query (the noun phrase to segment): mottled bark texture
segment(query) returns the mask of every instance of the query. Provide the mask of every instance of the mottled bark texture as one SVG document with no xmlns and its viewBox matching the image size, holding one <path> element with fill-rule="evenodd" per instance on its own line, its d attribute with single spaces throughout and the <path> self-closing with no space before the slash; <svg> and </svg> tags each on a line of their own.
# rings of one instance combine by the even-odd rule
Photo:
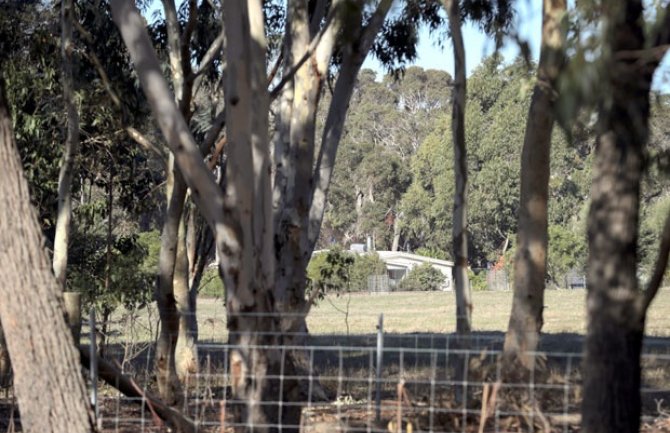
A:
<svg viewBox="0 0 670 433">
<path fill-rule="evenodd" d="M 583 375 L 582 429 L 587 433 L 626 433 L 639 431 L 641 407 L 640 385 L 641 381 L 640 359 L 647 308 L 658 288 L 650 285 L 646 291 L 639 290 L 637 275 L 640 202 L 640 189 L 645 167 L 645 150 L 649 134 L 650 91 L 653 74 L 660 59 L 650 51 L 666 45 L 670 40 L 670 5 L 661 13 L 662 24 L 645 37 L 644 7 L 642 0 L 604 1 L 604 34 L 602 91 L 599 106 L 598 136 L 596 144 L 588 228 L 589 253 L 587 271 L 588 324 Z"/>
<path fill-rule="evenodd" d="M 547 260 L 548 224 L 547 220 L 551 140 L 555 117 L 554 106 L 557 95 L 556 84 L 564 62 L 565 24 L 566 0 L 543 0 L 542 43 L 537 75 L 527 121 L 522 153 L 520 177 L 520 203 L 517 238 L 517 249 L 514 265 L 514 295 L 512 309 L 504 346 L 506 364 L 510 371 L 517 369 L 517 360 L 527 371 L 535 367 L 535 355 L 543 323 L 544 294 Z"/>
<path fill-rule="evenodd" d="M 0 163 L 3 168 L 0 172 L 0 268 L 4 281 L 0 286 L 0 318 L 14 370 L 14 385 L 19 405 L 24 431 L 38 433 L 91 432 L 93 423 L 74 342 L 64 316 L 62 291 L 52 272 L 51 261 L 43 245 L 43 239 L 36 212 L 30 203 L 29 190 L 14 141 L 11 123 L 4 93 L 4 84 L 0 79 Z"/>
<path fill-rule="evenodd" d="M 471 332 L 472 303 L 468 275 L 467 204 L 467 183 L 468 179 L 467 154 L 465 139 L 465 113 L 467 93 L 467 85 L 465 58 L 465 51 L 461 28 L 461 23 L 458 0 L 445 0 L 444 5 L 448 15 L 454 50 L 454 64 L 455 71 L 452 110 L 452 135 L 454 158 L 455 191 L 452 217 L 453 221 L 452 236 L 452 253 L 454 258 L 453 279 L 455 284 L 456 304 L 456 331 L 462 334 Z"/>
<path fill-rule="evenodd" d="M 282 90 L 273 151 L 274 182 L 273 187 L 274 255 L 276 265 L 274 294 L 281 317 L 282 344 L 297 348 L 286 353 L 286 358 L 295 375 L 309 376 L 309 359 L 306 352 L 300 348 L 309 336 L 305 319 L 311 304 L 305 295 L 306 283 L 306 269 L 317 239 L 324 213 L 327 192 L 347 110 L 358 72 L 391 5 L 390 1 L 381 1 L 365 27 L 360 14 L 353 13 L 360 5 L 351 8 L 349 18 L 344 20 L 343 1 L 334 1 L 326 9 L 326 2 L 319 0 L 310 15 L 307 0 L 288 1 L 287 27 L 283 53 L 284 63 L 283 77 L 289 77 Z M 315 144 L 316 132 L 316 115 L 324 82 L 340 31 L 346 32 L 349 36 L 341 48 L 346 53 L 336 82 L 332 102 L 329 109 L 318 154 Z M 312 399 L 326 398 L 318 382 L 301 381 L 296 390 L 289 389 L 284 395 L 294 394 L 294 399 L 305 401 L 311 385 Z"/>
<path fill-rule="evenodd" d="M 187 382 L 190 376 L 198 373 L 197 328 L 196 305 L 197 286 L 192 286 L 191 282 L 200 282 L 190 278 L 189 264 L 197 260 L 195 256 L 189 257 L 188 250 L 187 228 L 184 220 L 186 212 L 179 225 L 179 230 L 173 282 L 176 306 L 179 317 L 178 337 L 175 352 L 176 371 L 180 381 Z M 190 210 L 191 217 L 195 210 Z"/>
</svg>

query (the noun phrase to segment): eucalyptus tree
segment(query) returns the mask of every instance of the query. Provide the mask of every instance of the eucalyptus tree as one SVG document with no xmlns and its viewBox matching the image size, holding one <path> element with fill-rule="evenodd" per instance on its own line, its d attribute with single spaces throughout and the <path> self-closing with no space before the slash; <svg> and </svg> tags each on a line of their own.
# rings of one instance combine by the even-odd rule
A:
<svg viewBox="0 0 670 433">
<path fill-rule="evenodd" d="M 76 173 L 75 164 L 79 146 L 79 121 L 74 92 L 73 59 L 74 47 L 73 38 L 73 24 L 74 6 L 72 0 L 64 0 L 61 4 L 61 24 L 62 28 L 61 49 L 63 99 L 65 111 L 66 127 L 66 135 L 58 182 L 58 209 L 53 254 L 53 268 L 56 278 L 65 294 L 66 306 L 67 311 L 75 339 L 78 340 L 81 317 L 79 294 L 67 291 L 66 280 L 68 249 L 70 240 L 72 213 L 72 180 Z"/>
<path fill-rule="evenodd" d="M 467 152 L 465 140 L 465 116 L 467 92 L 467 86 L 464 43 L 461 28 L 460 6 L 458 0 L 444 0 L 444 5 L 447 12 L 452 39 L 454 59 L 454 89 L 452 109 L 452 136 L 454 159 L 455 190 L 453 207 L 452 238 L 452 250 L 454 265 L 452 269 L 456 299 L 456 328 L 458 333 L 469 333 L 471 329 L 472 302 L 467 271 L 468 267 L 467 200 L 467 185 L 468 179 Z"/>
<path fill-rule="evenodd" d="M 638 280 L 638 266 L 640 194 L 649 137 L 650 93 L 653 76 L 670 42 L 670 5 L 658 9 L 655 22 L 649 23 L 645 20 L 645 6 L 641 0 L 603 1 L 604 20 L 602 30 L 598 101 L 598 137 L 596 143 L 588 227 L 589 252 L 587 273 L 588 327 L 585 345 L 584 380 L 584 395 L 582 407 L 582 427 L 586 433 L 639 431 L 641 408 L 641 353 L 647 311 L 661 284 L 668 261 L 670 246 L 670 215 L 666 218 L 658 254 L 649 283 L 643 291 Z"/>
<path fill-rule="evenodd" d="M 110 71 L 129 67 L 122 50 L 111 50 L 116 58 L 113 62 L 98 53 L 109 48 L 107 42 L 99 40 L 100 27 L 111 23 L 106 3 L 101 9 L 88 12 L 78 29 L 86 42 L 85 56 L 95 68 L 109 99 L 117 110 L 120 122 L 127 135 L 147 151 L 153 153 L 163 163 L 166 174 L 166 210 L 162 225 L 157 284 L 154 291 L 161 320 L 160 332 L 157 344 L 156 368 L 160 395 L 169 404 L 176 404 L 182 396 L 180 380 L 197 371 L 197 323 L 195 315 L 195 298 L 207 255 L 207 236 L 196 237 L 198 217 L 194 208 L 187 219 L 185 209 L 189 209 L 188 189 L 171 153 L 165 152 L 154 137 L 132 124 L 132 114 L 127 99 L 129 95 L 123 85 Z M 203 92 L 212 92 L 212 82 L 220 78 L 212 66 L 218 64 L 224 36 L 216 17 L 221 12 L 208 2 L 185 1 L 179 10 L 173 0 L 162 1 L 164 19 L 151 24 L 154 41 L 165 53 L 176 101 L 183 117 L 189 122 L 197 114 L 196 124 L 200 124 L 201 152 L 205 155 L 210 151 L 219 152 L 222 141 L 219 137 L 225 118 L 219 103 L 209 104 Z M 216 142 L 217 151 L 212 150 Z M 96 30 L 87 31 L 86 27 Z"/>
<path fill-rule="evenodd" d="M 0 319 L 3 323 L 5 338 L 14 369 L 14 386 L 20 409 L 23 428 L 29 432 L 94 432 L 92 412 L 87 402 L 86 388 L 80 370 L 75 344 L 64 317 L 62 294 L 57 281 L 51 271 L 50 260 L 43 246 L 43 238 L 35 210 L 31 204 L 28 184 L 24 176 L 20 158 L 15 143 L 5 95 L 4 82 L 0 80 L 0 161 L 3 167 L 0 177 L 0 195 L 2 202 L 0 208 L 0 228 L 2 233 L 0 255 L 5 282 L 0 289 L 4 300 L 0 305 Z"/>
<path fill-rule="evenodd" d="M 557 87 L 557 82 L 565 59 L 566 17 L 566 0 L 544 0 L 543 5 L 542 42 L 536 82 L 529 110 L 521 160 L 519 217 L 514 274 L 514 299 L 504 346 L 505 353 L 508 358 L 518 359 L 526 369 L 534 369 L 535 355 L 543 322 L 544 288 L 547 266 L 548 222 L 548 209 L 551 145 Z"/>
</svg>

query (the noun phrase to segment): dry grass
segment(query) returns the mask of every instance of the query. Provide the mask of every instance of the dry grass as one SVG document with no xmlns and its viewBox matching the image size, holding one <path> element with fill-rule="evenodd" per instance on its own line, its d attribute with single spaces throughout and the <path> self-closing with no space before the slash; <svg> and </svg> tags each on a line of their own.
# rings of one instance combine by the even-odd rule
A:
<svg viewBox="0 0 670 433">
<path fill-rule="evenodd" d="M 381 295 L 359 294 L 345 295 L 324 300 L 317 307 L 313 308 L 307 320 L 311 333 L 322 334 L 336 333 L 343 334 L 347 332 L 344 310 L 349 312 L 349 333 L 354 334 L 374 333 L 379 314 L 384 313 L 384 327 L 386 331 L 396 333 L 427 332 L 442 333 L 455 331 L 455 300 L 453 292 L 405 292 Z M 584 334 L 586 330 L 585 290 L 552 290 L 545 293 L 544 331 L 548 333 L 571 333 Z M 477 331 L 503 331 L 507 328 L 512 302 L 512 292 L 487 292 L 473 292 L 473 328 Z M 670 336 L 670 328 L 670 287 L 660 291 L 652 306 L 647 322 L 647 334 L 657 336 Z"/>
<path fill-rule="evenodd" d="M 384 313 L 384 330 L 390 333 L 449 333 L 455 331 L 455 300 L 453 292 L 403 292 L 388 294 L 373 294 L 361 293 L 329 297 L 313 307 L 308 317 L 308 326 L 312 334 L 371 334 L 375 332 L 379 314 Z M 552 290 L 545 293 L 544 333 L 561 333 L 584 334 L 586 329 L 585 290 Z M 504 331 L 508 324 L 513 292 L 486 292 L 473 292 L 473 327 L 475 331 Z M 202 341 L 224 342 L 226 338 L 226 312 L 221 298 L 199 298 L 198 305 L 199 336 Z M 670 287 L 660 291 L 652 306 L 647 322 L 647 335 L 662 337 L 670 335 Z M 155 330 L 157 325 L 157 313 L 152 314 L 153 325 L 148 327 L 146 310 L 138 313 L 136 342 L 152 340 L 148 333 L 149 328 Z M 114 317 L 120 340 L 112 338 L 110 342 L 115 343 L 128 338 L 126 320 L 119 320 L 124 312 L 117 312 Z"/>
</svg>

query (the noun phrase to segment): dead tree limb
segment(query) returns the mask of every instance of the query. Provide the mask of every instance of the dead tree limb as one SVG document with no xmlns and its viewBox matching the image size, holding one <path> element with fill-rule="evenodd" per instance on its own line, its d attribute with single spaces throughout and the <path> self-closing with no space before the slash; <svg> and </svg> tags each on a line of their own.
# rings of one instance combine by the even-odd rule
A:
<svg viewBox="0 0 670 433">
<path fill-rule="evenodd" d="M 99 378 L 128 397 L 136 399 L 140 399 L 141 404 L 147 404 L 148 408 L 176 430 L 179 433 L 194 433 L 198 430 L 195 422 L 183 414 L 167 405 L 151 393 L 147 391 L 143 391 L 136 385 L 132 379 L 126 376 L 115 366 L 110 362 L 97 355 L 98 372 Z M 86 369 L 90 367 L 91 360 L 88 347 L 82 346 L 79 350 L 81 363 Z"/>
</svg>

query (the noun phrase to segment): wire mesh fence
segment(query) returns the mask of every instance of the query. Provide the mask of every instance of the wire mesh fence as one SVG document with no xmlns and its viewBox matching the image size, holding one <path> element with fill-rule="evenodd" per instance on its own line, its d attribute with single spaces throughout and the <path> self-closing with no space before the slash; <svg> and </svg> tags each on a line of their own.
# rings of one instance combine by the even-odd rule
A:
<svg viewBox="0 0 670 433">
<path fill-rule="evenodd" d="M 267 426 L 279 431 L 324 432 L 523 432 L 575 432 L 580 430 L 582 339 L 575 335 L 546 335 L 538 352 L 533 354 L 537 368 L 528 374 L 504 370 L 501 333 L 484 332 L 463 336 L 445 333 L 385 333 L 382 327 L 363 334 L 293 334 L 293 341 L 301 340 L 301 344 L 257 347 L 275 351 L 280 360 L 278 369 L 270 371 L 266 379 L 276 384 L 276 393 L 268 395 L 260 404 L 278 412 Z M 120 378 L 110 385 L 97 380 L 99 424 L 102 432 L 158 432 L 169 431 L 147 396 L 156 392 L 154 328 L 147 329 L 146 322 L 122 316 L 106 325 L 109 333 L 103 353 L 137 389 L 139 396 L 129 397 L 118 390 Z M 228 344 L 226 339 L 201 338 L 198 346 L 199 370 L 183 379 L 183 396 L 175 409 L 192 421 L 197 432 L 228 432 L 240 427 L 263 427 L 240 425 L 229 408 L 246 403 L 234 399 L 231 389 L 230 355 L 232 351 L 251 348 Z M 670 395 L 670 345 L 666 338 L 647 338 L 643 357 L 643 432 L 670 432 L 670 419 L 666 410 Z M 17 408 L 9 391 L 0 402 L 0 427 L 6 431 L 22 431 Z M 288 369 L 286 358 L 299 352 L 303 359 L 302 369 Z M 288 383 L 300 382 L 302 392 L 291 397 L 285 391 Z M 211 319 L 220 320 L 213 325 L 223 336 L 226 322 L 219 318 L 200 318 L 201 324 Z M 302 414 L 297 420 L 281 417 L 292 407 Z"/>
</svg>

